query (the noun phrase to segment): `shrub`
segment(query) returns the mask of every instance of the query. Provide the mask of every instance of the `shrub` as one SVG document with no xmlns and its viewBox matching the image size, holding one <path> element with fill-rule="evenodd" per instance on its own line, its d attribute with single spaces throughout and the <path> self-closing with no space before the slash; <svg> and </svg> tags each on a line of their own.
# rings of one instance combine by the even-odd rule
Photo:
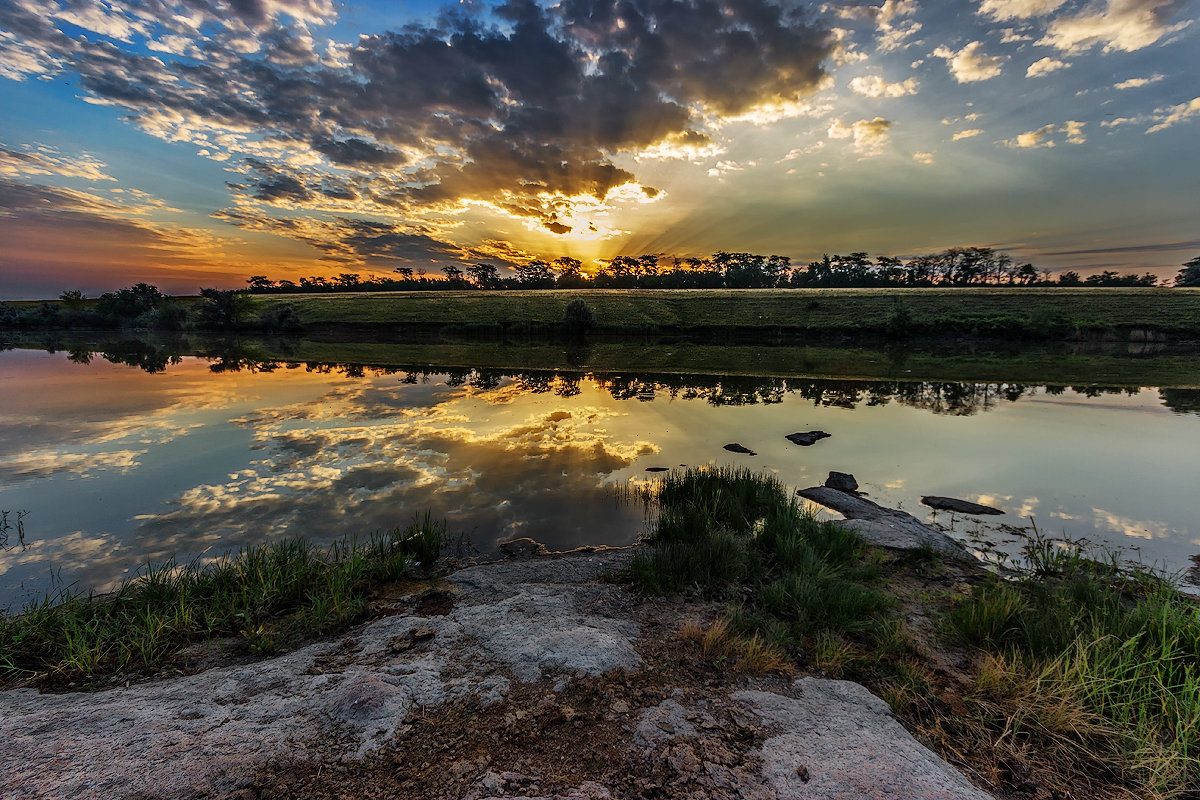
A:
<svg viewBox="0 0 1200 800">
<path fill-rule="evenodd" d="M 568 303 L 565 309 L 562 325 L 563 329 L 569 336 L 584 336 L 596 326 L 596 317 L 592 308 L 582 298 L 575 298 Z"/>
</svg>

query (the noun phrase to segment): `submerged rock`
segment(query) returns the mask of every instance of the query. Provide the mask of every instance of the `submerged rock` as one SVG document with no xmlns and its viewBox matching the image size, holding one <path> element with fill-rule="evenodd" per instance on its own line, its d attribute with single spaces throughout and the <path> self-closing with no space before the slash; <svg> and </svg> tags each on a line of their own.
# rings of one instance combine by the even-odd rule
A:
<svg viewBox="0 0 1200 800">
<path fill-rule="evenodd" d="M 739 443 L 730 443 L 723 446 L 726 451 L 754 456 L 758 454 L 757 453 L 745 447 Z"/>
<path fill-rule="evenodd" d="M 824 483 L 825 487 L 845 492 L 856 492 L 859 486 L 853 474 L 834 471 L 830 471 L 828 476 Z"/>
<path fill-rule="evenodd" d="M 800 432 L 794 433 L 786 436 L 787 439 L 793 443 L 800 446 L 810 446 L 822 439 L 831 437 L 830 433 L 819 431 Z"/>
<path fill-rule="evenodd" d="M 989 506 L 954 498 L 935 496 L 923 496 L 921 500 L 922 504 L 938 510 L 945 510 L 974 515 L 1003 515 L 1005 511 Z"/>
<path fill-rule="evenodd" d="M 647 467 L 644 471 L 653 473 L 669 471 L 670 468 L 658 466 L 653 466 L 651 467 Z"/>
</svg>

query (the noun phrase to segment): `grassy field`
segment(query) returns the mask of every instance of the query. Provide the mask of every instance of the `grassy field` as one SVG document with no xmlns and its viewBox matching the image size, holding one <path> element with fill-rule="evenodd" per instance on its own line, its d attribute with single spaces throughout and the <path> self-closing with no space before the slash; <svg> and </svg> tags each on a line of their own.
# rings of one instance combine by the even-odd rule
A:
<svg viewBox="0 0 1200 800">
<path fill-rule="evenodd" d="M 515 292 L 470 291 L 272 295 L 259 298 L 265 304 L 286 303 L 293 306 L 306 326 L 423 326 L 452 325 L 466 330 L 473 326 L 551 326 L 561 322 L 567 302 L 581 296 L 595 312 L 600 330 L 700 330 L 721 328 L 802 331 L 814 333 L 862 332 L 916 334 L 1014 335 L 1065 338 L 1077 332 L 1126 331 L 1142 328 L 1183 336 L 1200 336 L 1200 290 L 1153 288 L 1045 288 L 970 288 L 962 289 L 680 290 L 539 290 Z"/>
</svg>

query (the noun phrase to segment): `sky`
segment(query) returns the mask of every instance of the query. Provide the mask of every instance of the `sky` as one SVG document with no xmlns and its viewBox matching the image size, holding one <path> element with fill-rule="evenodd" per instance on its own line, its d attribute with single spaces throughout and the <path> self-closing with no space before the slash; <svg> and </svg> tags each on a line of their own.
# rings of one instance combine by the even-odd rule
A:
<svg viewBox="0 0 1200 800">
<path fill-rule="evenodd" d="M 1167 278 L 1200 252 L 1200 4 L 1194 0 L 888 0 L 882 3 L 800 3 L 775 0 L 589 0 L 433 3 L 313 0 L 3 0 L 0 4 L 0 299 L 53 297 L 70 288 L 93 294 L 144 280 L 172 293 L 239 286 L 256 273 L 276 279 L 355 272 L 365 277 L 483 262 L 506 266 L 570 255 L 590 270 L 614 255 L 704 256 L 720 250 L 786 255 L 799 265 L 832 252 L 908 256 L 959 246 L 991 246 L 1048 271 L 1150 271 Z"/>
</svg>

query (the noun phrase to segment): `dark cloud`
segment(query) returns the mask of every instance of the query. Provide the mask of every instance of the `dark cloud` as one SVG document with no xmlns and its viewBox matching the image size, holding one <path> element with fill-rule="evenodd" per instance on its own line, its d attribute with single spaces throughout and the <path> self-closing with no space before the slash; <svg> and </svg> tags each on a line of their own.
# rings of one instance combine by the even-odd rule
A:
<svg viewBox="0 0 1200 800">
<path fill-rule="evenodd" d="M 358 137 L 351 137 L 340 141 L 329 138 L 319 138 L 313 142 L 314 149 L 323 154 L 334 164 L 356 167 L 394 167 L 407 161 L 401 153 L 389 148 L 381 147 Z"/>
<path fill-rule="evenodd" d="M 702 140 L 698 125 L 707 115 L 736 115 L 762 105 L 795 101 L 819 88 L 833 43 L 828 31 L 807 22 L 797 9 L 761 0 L 728 3 L 709 0 L 570 0 L 547 9 L 530 0 L 514 0 L 490 9 L 468 4 L 445 12 L 437 22 L 364 37 L 321 60 L 306 25 L 333 18 L 328 0 L 191 0 L 113 4 L 108 17 L 130 37 L 191 36 L 197 56 L 173 61 L 136 52 L 113 31 L 72 39 L 37 15 L 12 5 L 0 13 L 0 24 L 43 52 L 46 71 L 59 59 L 78 72 L 84 88 L 99 101 L 122 107 L 149 133 L 251 161 L 244 182 L 233 187 L 242 202 L 327 208 L 332 200 L 375 203 L 379 214 L 447 210 L 465 200 L 483 201 L 515 215 L 539 220 L 552 233 L 571 230 L 558 217 L 570 209 L 570 197 L 586 196 L 602 202 L 616 189 L 638 178 L 610 161 L 617 154 L 636 152 L 663 141 Z M 182 8 L 217 30 L 201 35 Z M 259 49 L 246 54 L 245 33 L 254 32 Z M 287 143 L 285 151 L 265 146 L 271 141 Z"/>
<path fill-rule="evenodd" d="M 1063 251 L 1047 251 L 1045 255 L 1093 255 L 1151 253 L 1200 250 L 1200 239 L 1191 241 L 1174 242 L 1107 248 L 1067 250 Z"/>
</svg>

